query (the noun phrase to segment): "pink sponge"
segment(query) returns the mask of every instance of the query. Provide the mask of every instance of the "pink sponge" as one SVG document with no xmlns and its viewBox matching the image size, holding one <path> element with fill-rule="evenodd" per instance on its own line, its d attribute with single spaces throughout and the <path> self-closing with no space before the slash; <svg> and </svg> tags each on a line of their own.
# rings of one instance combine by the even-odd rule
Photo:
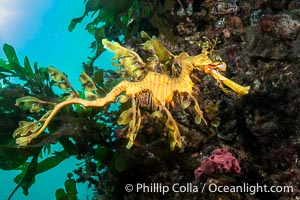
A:
<svg viewBox="0 0 300 200">
<path fill-rule="evenodd" d="M 211 156 L 207 159 L 203 161 L 201 165 L 194 171 L 195 175 L 195 179 L 200 181 L 205 179 L 211 174 L 215 172 L 225 172 L 236 173 L 236 174 L 240 173 L 240 166 L 237 159 L 233 156 L 232 155 L 231 153 L 224 149 L 217 149 L 213 151 Z"/>
</svg>

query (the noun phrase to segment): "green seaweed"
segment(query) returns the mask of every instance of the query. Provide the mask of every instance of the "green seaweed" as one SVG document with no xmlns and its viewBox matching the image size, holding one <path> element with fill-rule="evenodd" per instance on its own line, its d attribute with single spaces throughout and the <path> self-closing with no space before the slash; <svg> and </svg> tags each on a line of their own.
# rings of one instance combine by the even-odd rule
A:
<svg viewBox="0 0 300 200">
<path fill-rule="evenodd" d="M 32 77 L 33 73 L 33 71 L 30 65 L 28 57 L 25 57 L 24 62 L 24 67 L 22 66 L 21 65 L 18 58 L 14 48 L 11 45 L 5 44 L 3 46 L 3 51 L 8 61 L 6 62 L 5 60 L 1 59 L 0 60 L 0 71 L 3 72 L 8 72 L 12 74 L 9 76 L 12 76 L 20 78 L 22 80 L 28 80 Z"/>
<path fill-rule="evenodd" d="M 79 95 L 84 97 L 83 93 L 75 91 L 63 73 L 51 67 L 47 68 L 39 67 L 37 62 L 31 64 L 28 57 L 25 56 L 23 66 L 21 63 L 14 48 L 10 45 L 4 44 L 3 49 L 6 59 L 0 58 L 0 77 L 2 80 L 0 91 L 0 117 L 2 120 L 1 126 L 0 157 L 0 169 L 5 170 L 21 170 L 21 173 L 15 177 L 16 186 L 8 198 L 11 199 L 15 192 L 21 187 L 24 194 L 27 195 L 31 186 L 35 183 L 35 176 L 52 169 L 66 159 L 72 156 L 77 155 L 86 154 L 87 149 L 91 149 L 86 144 L 94 145 L 94 138 L 99 137 L 98 144 L 105 149 L 112 149 L 104 146 L 114 145 L 114 142 L 106 142 L 106 137 L 108 141 L 113 141 L 110 130 L 113 125 L 109 128 L 106 124 L 104 114 L 94 109 L 84 109 L 79 106 L 76 107 L 77 115 L 70 118 L 69 124 L 67 118 L 61 118 L 56 120 L 57 124 L 54 124 L 49 127 L 50 135 L 45 134 L 41 137 L 33 144 L 25 148 L 18 148 L 12 140 L 12 130 L 16 128 L 17 121 L 22 118 L 23 114 L 28 110 L 34 114 L 28 122 L 19 122 L 24 125 L 22 129 L 15 130 L 20 134 L 24 135 L 39 128 L 40 121 L 35 119 L 43 121 L 43 117 L 47 116 L 46 108 L 50 108 L 54 105 L 51 100 L 58 100 L 60 101 L 73 95 Z M 118 83 L 119 79 L 111 77 L 116 76 L 116 72 L 97 69 L 92 75 L 92 78 L 96 80 L 95 84 L 100 88 L 95 91 L 99 95 L 105 95 L 107 90 L 114 87 Z M 93 92 L 96 86 L 92 87 L 94 81 L 88 76 L 83 76 L 82 81 L 86 91 Z M 96 157 L 100 160 L 87 161 L 87 163 L 94 162 L 100 167 L 105 167 L 103 163 L 107 163 L 111 156 L 99 158 L 99 149 Z M 53 152 L 50 143 L 56 143 L 58 142 L 63 146 L 63 150 L 59 152 Z M 60 95 L 54 94 L 52 87 L 58 87 L 64 90 L 66 94 Z M 69 178 L 66 182 L 66 191 L 65 195 L 69 196 L 74 194 L 70 191 Z M 58 199 L 64 198 L 63 193 L 58 190 L 57 195 Z M 90 131 L 84 130 L 85 124 L 91 124 Z M 75 112 L 71 109 L 64 109 L 65 114 Z M 90 170 L 85 161 L 86 170 Z M 84 132 L 88 137 L 81 137 Z M 64 122 L 64 126 L 58 127 L 62 122 Z M 37 96 L 29 98 L 29 94 Z M 115 153 L 111 151 L 107 152 L 111 155 Z M 76 143 L 71 142 L 70 139 Z"/>
<path fill-rule="evenodd" d="M 3 51 L 7 59 L 7 60 L 0 58 L 0 79 L 2 79 L 4 84 L 12 84 L 9 80 L 10 77 L 15 77 L 22 81 L 26 81 L 25 82 L 24 86 L 29 87 L 30 91 L 36 94 L 39 93 L 46 93 L 49 95 L 53 94 L 50 89 L 49 85 L 44 83 L 46 82 L 45 81 L 49 83 L 49 78 L 47 73 L 46 68 L 39 68 L 37 63 L 34 63 L 33 68 L 31 65 L 28 57 L 26 55 L 24 59 L 24 63 L 23 67 L 20 63 L 15 50 L 12 46 L 8 44 L 4 44 L 3 47 Z"/>
<path fill-rule="evenodd" d="M 72 173 L 68 173 L 68 179 L 64 182 L 65 190 L 62 188 L 57 189 L 55 195 L 57 200 L 62 200 L 77 199 L 77 195 L 76 182 L 73 177 Z"/>
<path fill-rule="evenodd" d="M 0 169 L 7 170 L 11 170 L 15 169 L 24 163 L 36 150 L 36 148 L 31 148 L 23 149 L 17 148 L 13 145 L 0 145 Z"/>
<path fill-rule="evenodd" d="M 27 196 L 29 187 L 35 182 L 35 177 L 37 168 L 38 158 L 38 154 L 35 154 L 30 162 L 31 163 L 25 163 L 21 169 L 23 171 L 19 175 L 15 177 L 14 181 L 18 184 L 8 198 L 9 199 L 10 199 L 20 186 L 23 190 L 23 194 Z"/>
<path fill-rule="evenodd" d="M 92 16 L 91 22 L 87 23 L 85 28 L 90 34 L 94 35 L 95 41 L 93 41 L 90 47 L 97 52 L 94 55 L 90 57 L 88 61 L 84 64 L 85 72 L 91 76 L 93 69 L 93 63 L 104 51 L 103 45 L 101 44 L 101 40 L 106 38 L 110 40 L 113 40 L 118 42 L 127 41 L 138 35 L 139 31 L 144 30 L 145 28 L 153 33 L 157 33 L 164 35 L 167 40 L 173 44 L 175 44 L 178 39 L 169 23 L 171 21 L 175 24 L 182 21 L 184 17 L 176 17 L 170 14 L 170 12 L 173 8 L 176 2 L 177 1 L 171 0 L 163 3 L 158 0 L 153 1 L 139 0 L 117 0 L 113 1 L 99 0 L 85 0 L 85 9 L 82 16 L 72 19 L 67 30 L 73 31 L 78 23 L 82 23 L 83 19 L 91 14 Z"/>
</svg>

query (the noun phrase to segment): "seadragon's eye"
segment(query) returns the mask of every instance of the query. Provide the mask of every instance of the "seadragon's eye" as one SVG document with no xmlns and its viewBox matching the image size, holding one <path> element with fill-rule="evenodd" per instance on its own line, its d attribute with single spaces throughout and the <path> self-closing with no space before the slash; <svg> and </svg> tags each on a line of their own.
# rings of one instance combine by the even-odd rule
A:
<svg viewBox="0 0 300 200">
<path fill-rule="evenodd" d="M 220 62 L 217 66 L 219 71 L 226 71 L 226 63 L 222 62 Z"/>
</svg>

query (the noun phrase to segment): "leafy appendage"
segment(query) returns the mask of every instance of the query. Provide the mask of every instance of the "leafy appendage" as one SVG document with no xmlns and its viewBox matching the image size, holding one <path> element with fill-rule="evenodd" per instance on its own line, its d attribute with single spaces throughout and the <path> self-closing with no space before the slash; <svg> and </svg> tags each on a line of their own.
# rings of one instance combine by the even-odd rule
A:
<svg viewBox="0 0 300 200">
<path fill-rule="evenodd" d="M 130 121 L 132 121 L 134 116 L 134 112 L 132 108 L 129 108 L 129 109 L 122 112 L 118 119 L 117 123 L 120 125 L 126 125 L 130 123 Z"/>
<path fill-rule="evenodd" d="M 170 150 L 171 148 L 172 152 L 177 144 L 179 148 L 182 148 L 183 144 L 182 143 L 180 132 L 178 128 L 177 123 L 173 117 L 172 116 L 170 112 L 167 108 L 163 108 L 167 116 L 167 120 L 165 124 L 168 129 L 169 129 L 168 136 L 170 144 Z"/>
<path fill-rule="evenodd" d="M 116 60 L 119 62 L 113 64 L 118 67 L 119 65 L 121 68 L 121 73 L 124 79 L 128 78 L 131 80 L 140 80 L 142 75 L 144 75 L 145 69 L 145 64 L 144 62 L 137 53 L 133 51 L 123 47 L 118 43 L 116 42 L 113 43 L 108 41 L 109 40 L 104 39 L 103 41 L 102 39 L 102 45 L 103 43 L 104 47 L 111 51 L 115 53 L 115 55 L 112 59 L 112 60 Z"/>
<path fill-rule="evenodd" d="M 16 143 L 21 146 L 25 146 L 34 138 L 41 133 L 40 132 L 40 131 L 43 126 L 43 125 L 48 118 L 52 111 L 53 110 L 50 110 L 42 116 L 39 120 L 34 122 L 22 121 L 19 122 L 19 127 L 14 131 L 13 136 L 15 139 L 16 137 Z"/>
<path fill-rule="evenodd" d="M 74 89 L 65 75 L 66 74 L 64 74 L 55 68 L 50 66 L 49 68 L 48 66 L 48 72 L 54 82 L 54 85 L 59 87 L 60 89 L 65 90 L 69 90 L 68 92 L 72 97 L 74 96 L 78 97 L 78 95 L 76 91 Z"/>
<path fill-rule="evenodd" d="M 137 107 L 135 98 L 133 96 L 132 101 L 132 107 L 127 110 L 123 111 L 118 120 L 118 124 L 121 125 L 125 125 L 129 124 L 128 129 L 128 133 L 127 137 L 129 138 L 128 144 L 127 144 L 126 148 L 131 148 L 134 143 L 134 141 L 140 128 L 141 120 L 141 116 L 140 109 Z"/>
<path fill-rule="evenodd" d="M 85 97 L 89 100 L 94 100 L 101 96 L 100 95 L 98 92 L 98 90 L 93 80 L 85 73 L 85 72 L 81 73 L 81 74 L 79 79 L 82 84 L 82 87 L 84 90 Z"/>
<path fill-rule="evenodd" d="M 196 124 L 200 124 L 202 120 L 205 122 L 206 125 L 207 123 L 203 116 L 203 113 L 199 105 L 197 100 L 196 99 L 192 94 L 191 97 L 193 99 L 195 106 L 194 104 L 194 109 L 197 114 L 195 118 L 195 122 Z"/>
<path fill-rule="evenodd" d="M 30 110 L 30 112 L 34 112 L 36 113 L 40 111 L 44 105 L 50 104 L 53 105 L 56 103 L 45 101 L 43 101 L 35 97 L 29 96 L 24 96 L 26 97 L 19 98 L 16 100 L 16 104 L 15 105 L 20 107 L 25 110 Z"/>
<path fill-rule="evenodd" d="M 147 40 L 143 45 L 143 48 L 144 50 L 153 51 L 157 57 L 159 62 L 163 63 L 165 66 L 167 62 L 171 62 L 171 61 L 174 57 L 174 55 L 164 47 L 162 43 L 154 36 L 150 37 L 146 32 L 142 31 L 141 33 L 141 37 L 144 38 L 148 39 Z"/>
</svg>

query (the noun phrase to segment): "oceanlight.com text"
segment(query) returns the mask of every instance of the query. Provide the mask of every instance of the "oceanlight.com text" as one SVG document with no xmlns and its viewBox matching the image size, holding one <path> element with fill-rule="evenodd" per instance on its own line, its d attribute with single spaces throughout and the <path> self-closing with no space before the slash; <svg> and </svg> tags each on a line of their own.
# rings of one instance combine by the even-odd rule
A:
<svg viewBox="0 0 300 200">
<path fill-rule="evenodd" d="M 217 192 L 220 193 L 229 193 L 234 192 L 243 193 L 248 193 L 254 195 L 257 193 L 277 193 L 281 192 L 288 193 L 293 193 L 294 191 L 293 186 L 270 186 L 257 184 L 253 185 L 249 185 L 248 183 L 242 183 L 244 184 L 234 186 L 218 185 L 214 183 L 207 184 L 207 183 L 196 185 L 198 184 L 188 183 L 184 184 L 176 183 L 172 185 L 165 185 L 161 183 L 153 183 L 149 184 L 143 183 L 137 183 L 135 184 L 126 184 L 125 191 L 129 192 L 146 193 L 161 193 L 164 195 L 169 192 L 182 193 L 202 193 L 206 190 L 213 193 Z"/>
</svg>

